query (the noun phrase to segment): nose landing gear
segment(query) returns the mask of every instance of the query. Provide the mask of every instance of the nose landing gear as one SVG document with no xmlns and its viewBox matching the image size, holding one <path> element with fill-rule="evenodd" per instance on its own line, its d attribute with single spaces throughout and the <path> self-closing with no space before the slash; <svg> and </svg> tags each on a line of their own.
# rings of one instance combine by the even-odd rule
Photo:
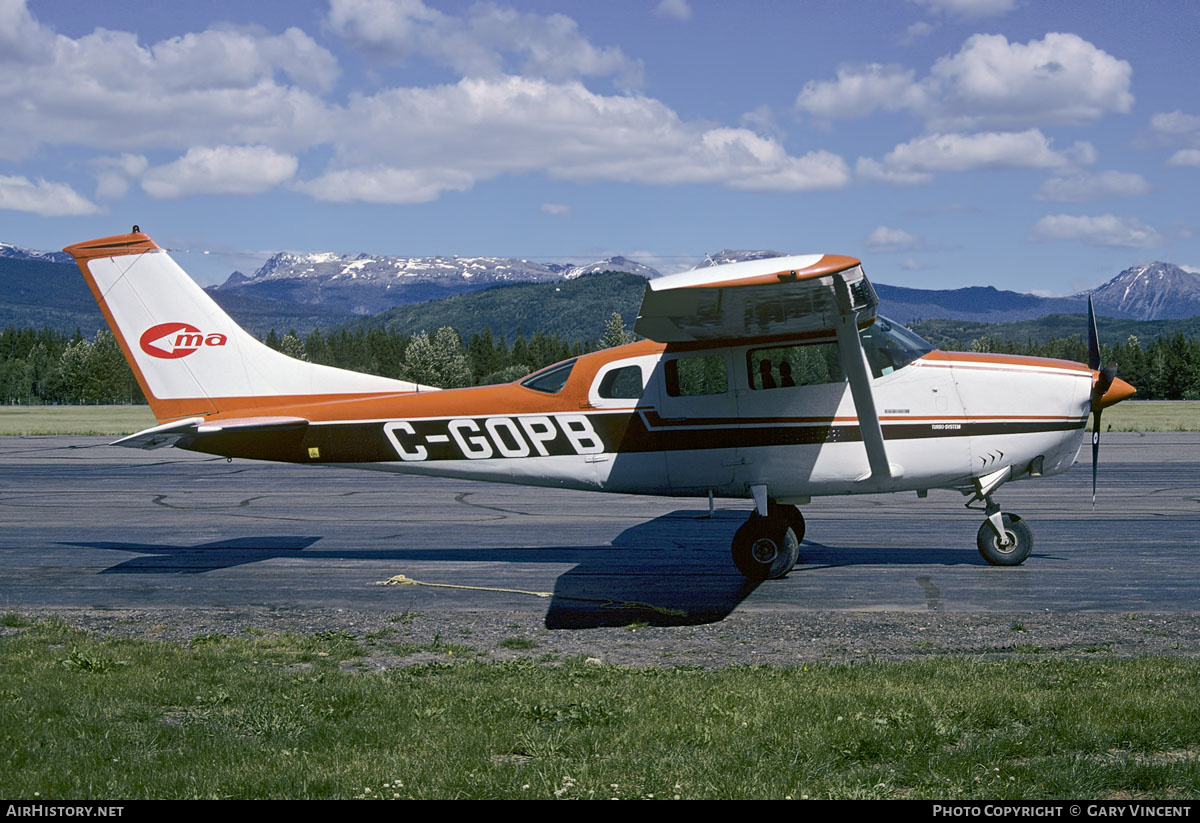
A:
<svg viewBox="0 0 1200 823">
<path fill-rule="evenodd" d="M 982 501 L 986 519 L 977 532 L 977 547 L 982 557 L 991 565 L 1008 566 L 1021 565 L 1033 549 L 1033 538 L 1031 528 L 1016 514 L 1003 512 L 991 496 L 996 489 L 1011 477 L 1011 466 L 975 480 L 976 488 L 975 496 L 966 504 L 967 508 L 977 508 L 971 504 Z"/>
</svg>

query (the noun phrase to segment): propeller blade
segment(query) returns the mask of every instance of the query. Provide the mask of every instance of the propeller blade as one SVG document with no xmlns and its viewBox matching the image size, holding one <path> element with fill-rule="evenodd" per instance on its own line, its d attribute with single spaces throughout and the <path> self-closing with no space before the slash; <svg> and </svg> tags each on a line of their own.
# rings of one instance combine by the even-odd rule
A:
<svg viewBox="0 0 1200 823">
<path fill-rule="evenodd" d="M 1092 449 L 1092 508 L 1095 509 L 1099 447 L 1100 443 L 1100 430 L 1102 409 L 1097 408 L 1093 414 Z"/>
<path fill-rule="evenodd" d="M 1089 331 L 1088 345 L 1089 347 L 1089 356 L 1088 365 L 1090 369 L 1097 370 L 1100 368 L 1101 359 L 1098 338 L 1095 315 L 1091 296 L 1089 294 L 1088 303 Z"/>
</svg>

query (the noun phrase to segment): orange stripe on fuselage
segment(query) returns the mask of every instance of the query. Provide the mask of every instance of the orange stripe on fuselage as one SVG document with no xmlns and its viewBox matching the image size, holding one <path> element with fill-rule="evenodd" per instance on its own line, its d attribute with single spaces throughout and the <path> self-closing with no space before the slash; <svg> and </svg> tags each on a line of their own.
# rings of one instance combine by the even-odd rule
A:
<svg viewBox="0 0 1200 823">
<path fill-rule="evenodd" d="M 592 407 L 588 401 L 589 389 L 598 370 L 610 361 L 661 352 L 666 346 L 652 341 L 638 342 L 580 356 L 565 386 L 556 395 L 540 392 L 515 383 L 424 392 L 370 394 L 312 395 L 210 398 L 217 411 L 209 419 L 255 416 L 297 416 L 316 422 L 386 419 L 410 417 L 428 418 L 586 411 Z M 167 420 L 195 415 L 195 400 L 158 400 Z"/>
<path fill-rule="evenodd" d="M 954 352 L 935 350 L 921 357 L 921 361 L 932 363 L 969 364 L 985 364 L 997 366 L 1016 366 L 1054 368 L 1081 372 L 1085 374 L 1092 372 L 1085 364 L 1059 359 L 1006 354 L 965 352 Z"/>
</svg>

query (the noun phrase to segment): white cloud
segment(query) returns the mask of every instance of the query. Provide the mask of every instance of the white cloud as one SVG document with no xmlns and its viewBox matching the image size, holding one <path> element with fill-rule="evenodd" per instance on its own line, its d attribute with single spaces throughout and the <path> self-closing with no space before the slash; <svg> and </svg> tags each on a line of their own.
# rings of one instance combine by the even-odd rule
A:
<svg viewBox="0 0 1200 823">
<path fill-rule="evenodd" d="M 570 208 L 568 205 L 559 203 L 543 203 L 540 208 L 545 213 L 554 216 L 569 216 L 570 212 Z"/>
<path fill-rule="evenodd" d="M 327 20 L 329 27 L 353 46 L 387 61 L 403 62 L 418 56 L 442 62 L 466 77 L 494 77 L 515 72 L 561 82 L 584 76 L 611 76 L 621 88 L 639 87 L 642 80 L 642 62 L 627 57 L 618 47 L 597 48 L 582 35 L 575 20 L 561 14 L 543 15 L 518 11 L 489 3 L 472 4 L 462 16 L 444 13 L 415 0 L 332 0 Z"/>
<path fill-rule="evenodd" d="M 1015 0 L 911 0 L 917 4 L 927 9 L 930 13 L 941 14 L 959 18 L 977 18 L 1004 15 L 1015 8 Z"/>
<path fill-rule="evenodd" d="M 1177 110 L 1169 113 L 1157 113 L 1151 117 L 1151 125 L 1154 130 L 1166 135 L 1200 136 L 1200 116 L 1190 115 Z"/>
<path fill-rule="evenodd" d="M 936 26 L 925 21 L 919 21 L 908 26 L 904 33 L 898 38 L 898 42 L 902 45 L 911 45 L 921 39 L 930 35 L 936 28 Z"/>
<path fill-rule="evenodd" d="M 1134 99 L 1130 89 L 1132 70 L 1129 63 L 1115 58 L 1075 34 L 1052 33 L 1026 44 L 1010 43 L 1001 35 L 973 34 L 956 54 L 937 59 L 927 77 L 917 81 L 914 71 L 893 65 L 842 66 L 835 81 L 808 81 L 796 99 L 796 108 L 819 117 L 862 117 L 876 110 L 904 110 L 924 119 L 928 127 L 935 130 L 990 129 L 1010 130 L 1050 124 L 1080 124 L 1094 121 L 1107 114 L 1129 112 Z"/>
<path fill-rule="evenodd" d="M 120 199 L 127 193 L 132 179 L 139 177 L 148 168 L 148 161 L 144 155 L 126 153 L 116 157 L 102 157 L 94 159 L 91 165 L 97 169 L 97 181 L 96 196 L 101 199 L 111 200 Z"/>
<path fill-rule="evenodd" d="M 149 169 L 142 177 L 142 188 L 154 198 L 166 199 L 201 194 L 245 195 L 262 193 L 289 181 L 298 170 L 298 160 L 294 156 L 280 153 L 266 146 L 218 146 L 192 148 L 184 156 L 169 164 Z"/>
<path fill-rule="evenodd" d="M 1079 216 L 1061 214 L 1044 216 L 1034 225 L 1031 237 L 1035 242 L 1073 241 L 1095 246 L 1139 248 L 1148 248 L 1162 244 L 1162 237 L 1154 228 L 1146 225 L 1136 218 L 1121 218 L 1110 214 L 1099 216 Z"/>
<path fill-rule="evenodd" d="M 956 55 L 939 59 L 932 68 L 929 80 L 933 88 L 929 94 L 939 102 L 930 117 L 933 125 L 953 123 L 957 127 L 1011 128 L 1039 124 L 1079 124 L 1093 121 L 1111 112 L 1128 113 L 1134 100 L 1130 88 L 1132 69 L 1129 63 L 1115 58 L 1076 35 L 1068 33 L 1049 33 L 1042 39 L 1023 44 L 1009 42 L 1001 35 L 973 34 Z"/>
<path fill-rule="evenodd" d="M 993 169 L 1040 168 L 1060 168 L 1094 158 L 1094 150 L 1089 144 L 1078 143 L 1066 152 L 1055 151 L 1051 146 L 1051 141 L 1036 128 L 1021 132 L 991 132 L 975 134 L 933 134 L 898 145 L 880 161 L 860 157 L 855 170 L 860 178 L 901 185 L 928 182 L 934 173 L 971 171 Z"/>
<path fill-rule="evenodd" d="M 151 147 L 187 148 L 198 143 L 261 143 L 296 148 L 311 146 L 329 136 L 329 108 L 318 96 L 331 88 L 339 73 L 335 57 L 297 28 L 276 36 L 248 30 L 214 29 L 142 46 L 135 34 L 101 29 L 77 39 L 59 35 L 45 27 L 17 20 L 25 43 L 19 51 L 10 54 L 0 80 L 0 109 L 6 113 L 4 127 L 0 132 L 0 158 L 21 159 L 44 145 L 83 144 L 105 150 L 136 151 Z M 13 17 L 13 0 L 5 0 L 3 16 Z"/>
<path fill-rule="evenodd" d="M 897 252 L 912 248 L 920 243 L 920 238 L 901 229 L 881 225 L 877 227 L 868 235 L 865 245 L 868 250 L 875 253 Z"/>
<path fill-rule="evenodd" d="M 336 58 L 297 28 L 275 35 L 256 29 L 215 28 L 146 45 L 133 33 L 102 29 L 75 39 L 39 25 L 19 0 L 0 0 L 0 18 L 23 36 L 27 49 L 0 53 L 1 160 L 26 157 L 46 145 L 85 145 L 106 156 L 94 162 L 98 198 L 118 199 L 138 180 L 152 196 L 166 198 L 205 193 L 253 194 L 286 184 L 321 200 L 402 203 L 423 202 L 504 174 L 538 173 L 576 181 L 606 180 L 656 185 L 707 184 L 742 190 L 791 192 L 836 189 L 849 184 L 852 173 L 841 156 L 822 150 L 794 156 L 766 127 L 766 114 L 753 111 L 739 128 L 683 119 L 661 101 L 635 93 L 596 94 L 583 85 L 578 76 L 621 76 L 639 68 L 617 50 L 592 48 L 569 17 L 520 13 L 491 4 L 477 4 L 455 17 L 416 1 L 336 0 L 330 9 L 330 26 L 361 47 L 372 43 L 400 58 L 405 48 L 442 50 L 433 55 L 465 71 L 477 64 L 489 72 L 514 62 L 533 75 L 487 74 L 440 86 L 389 88 L 350 96 L 341 106 L 326 99 L 340 74 Z M 294 180 L 301 154 L 316 147 L 328 152 L 329 164 L 302 181 Z M 148 170 L 144 155 L 166 149 L 182 157 Z M 431 45 L 423 36 L 435 31 L 453 36 Z M 136 168 L 106 158 L 141 158 Z"/>
<path fill-rule="evenodd" d="M 1075 172 L 1053 177 L 1045 181 L 1034 196 L 1035 200 L 1043 201 L 1076 203 L 1094 201 L 1110 197 L 1120 197 L 1137 196 L 1149 194 L 1151 190 L 1149 183 L 1141 175 L 1110 170 L 1091 174 L 1083 172 Z"/>
<path fill-rule="evenodd" d="M 397 168 L 380 165 L 328 171 L 316 179 L 299 184 L 298 189 L 318 200 L 333 202 L 362 202 L 384 204 L 412 204 L 433 201 L 446 191 L 467 191 L 474 185 L 474 178 L 468 173 L 451 169 L 417 169 Z"/>
<path fill-rule="evenodd" d="M 1191 166 L 1200 166 L 1200 149 L 1184 149 L 1176 152 L 1167 160 L 1166 165 L 1174 167 Z"/>
<path fill-rule="evenodd" d="M 655 8 L 654 13 L 659 16 L 668 17 L 682 21 L 686 21 L 690 19 L 692 15 L 692 11 L 686 0 L 661 0 Z"/>
<path fill-rule="evenodd" d="M 924 92 L 915 81 L 915 72 L 898 65 L 871 64 L 839 66 L 836 81 L 808 81 L 795 100 L 797 107 L 815 116 L 826 118 L 850 118 L 863 116 L 879 109 L 891 111 L 922 108 Z"/>
<path fill-rule="evenodd" d="M 706 183 L 747 190 L 796 191 L 839 188 L 849 183 L 849 169 L 838 155 L 818 151 L 791 157 L 779 142 L 744 128 L 713 128 L 680 120 L 677 114 L 657 100 L 634 95 L 608 96 L 594 94 L 579 83 L 555 84 L 539 79 L 512 76 L 492 79 L 465 79 L 454 85 L 431 88 L 392 89 L 352 100 L 345 115 L 357 126 L 340 134 L 331 173 L 375 166 L 412 172 L 421 189 L 442 185 L 460 190 L 465 182 L 492 178 L 498 175 L 541 171 L 552 177 L 577 181 L 609 180 L 664 185 Z M 453 170 L 459 177 L 447 178 L 443 172 Z"/>
<path fill-rule="evenodd" d="M 29 212 L 48 217 L 92 215 L 102 213 L 102 209 L 77 193 L 68 185 L 39 179 L 32 181 L 25 177 L 0 175 L 0 209 Z"/>
</svg>

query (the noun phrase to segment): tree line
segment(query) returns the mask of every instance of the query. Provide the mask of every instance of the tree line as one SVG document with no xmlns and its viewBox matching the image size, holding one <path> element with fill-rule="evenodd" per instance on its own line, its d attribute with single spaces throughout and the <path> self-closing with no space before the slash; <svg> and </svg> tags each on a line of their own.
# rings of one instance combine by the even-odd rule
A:
<svg viewBox="0 0 1200 823">
<path fill-rule="evenodd" d="M 509 382 L 558 361 L 632 340 L 619 314 L 612 313 L 599 340 L 568 341 L 555 334 L 517 334 L 511 343 L 487 329 L 465 341 L 450 327 L 408 335 L 375 327 L 312 332 L 304 337 L 270 331 L 263 343 L 297 359 L 445 388 Z M 99 331 L 90 341 L 77 331 L 71 336 L 51 329 L 9 328 L 0 331 L 0 404 L 128 404 L 145 402 L 141 392 L 110 331 Z M 1137 399 L 1200 399 L 1200 341 L 1180 333 L 1144 342 L 1132 335 L 1121 344 L 1101 346 L 1103 362 L 1118 362 L 1120 377 L 1138 388 Z M 1087 362 L 1087 344 L 1078 336 L 1022 343 L 982 336 L 963 347 L 973 351 L 1007 353 Z"/>
<path fill-rule="evenodd" d="M 282 336 L 273 330 L 262 340 L 268 346 L 297 359 L 445 388 L 510 382 L 550 364 L 631 339 L 619 317 L 613 313 L 600 340 L 568 341 L 556 335 L 537 332 L 527 336 L 519 332 L 511 343 L 487 330 L 464 342 L 452 327 L 408 335 L 379 328 L 311 332 L 302 338 L 291 331 Z M 0 403 L 38 405 L 65 404 L 144 404 L 144 397 L 111 332 L 102 329 L 89 341 L 78 330 L 71 336 L 49 328 L 39 329 L 9 327 L 0 332 Z"/>
</svg>

